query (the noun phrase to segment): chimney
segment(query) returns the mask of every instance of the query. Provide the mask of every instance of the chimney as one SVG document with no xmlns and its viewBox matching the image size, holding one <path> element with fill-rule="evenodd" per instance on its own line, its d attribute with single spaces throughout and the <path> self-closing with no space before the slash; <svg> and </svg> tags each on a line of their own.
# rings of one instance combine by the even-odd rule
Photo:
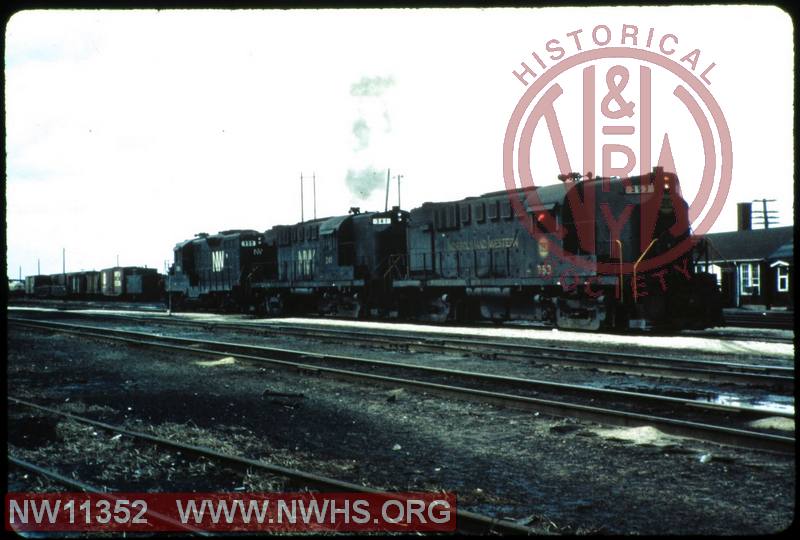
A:
<svg viewBox="0 0 800 540">
<path fill-rule="evenodd" d="M 737 230 L 741 231 L 748 230 L 752 229 L 751 223 L 752 209 L 751 210 L 752 203 L 748 202 L 737 203 L 737 209 L 738 223 Z"/>
</svg>

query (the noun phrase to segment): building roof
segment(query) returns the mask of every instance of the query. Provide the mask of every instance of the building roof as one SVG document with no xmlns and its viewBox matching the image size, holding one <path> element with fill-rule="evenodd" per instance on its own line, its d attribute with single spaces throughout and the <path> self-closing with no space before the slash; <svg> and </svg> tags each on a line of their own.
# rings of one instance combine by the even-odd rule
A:
<svg viewBox="0 0 800 540">
<path fill-rule="evenodd" d="M 793 242 L 789 242 L 789 243 L 782 245 L 766 258 L 770 261 L 780 260 L 787 261 L 793 261 Z"/>
<path fill-rule="evenodd" d="M 710 243 L 710 261 L 764 260 L 771 258 L 772 254 L 787 244 L 791 245 L 793 241 L 794 228 L 791 226 L 766 229 L 761 229 L 707 234 L 703 237 Z"/>
</svg>

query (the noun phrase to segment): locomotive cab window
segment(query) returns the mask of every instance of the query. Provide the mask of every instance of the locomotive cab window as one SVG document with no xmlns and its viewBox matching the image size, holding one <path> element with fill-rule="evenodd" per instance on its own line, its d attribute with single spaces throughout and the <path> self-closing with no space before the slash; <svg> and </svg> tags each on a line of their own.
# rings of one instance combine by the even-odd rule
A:
<svg viewBox="0 0 800 540">
<path fill-rule="evenodd" d="M 468 204 L 460 206 L 460 216 L 462 224 L 469 224 L 471 216 L 471 206 Z"/>
<path fill-rule="evenodd" d="M 485 207 L 484 203 L 477 203 L 475 206 L 475 214 L 477 223 L 484 223 L 486 220 L 486 216 Z"/>
<path fill-rule="evenodd" d="M 506 220 L 511 220 L 513 215 L 511 201 L 499 201 L 501 208 L 501 217 Z"/>
<path fill-rule="evenodd" d="M 490 202 L 486 204 L 487 208 L 488 219 L 492 221 L 497 221 L 499 218 L 499 210 L 498 205 L 499 201 L 495 200 Z"/>
</svg>

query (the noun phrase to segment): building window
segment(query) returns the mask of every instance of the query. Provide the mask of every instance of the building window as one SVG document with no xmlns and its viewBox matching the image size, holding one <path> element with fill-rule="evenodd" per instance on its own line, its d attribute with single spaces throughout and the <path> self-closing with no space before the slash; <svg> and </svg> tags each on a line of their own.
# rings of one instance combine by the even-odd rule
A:
<svg viewBox="0 0 800 540">
<path fill-rule="evenodd" d="M 789 292 L 789 266 L 777 266 L 777 292 Z"/>
<path fill-rule="evenodd" d="M 760 295 L 760 267 L 758 263 L 741 263 L 739 272 L 740 282 L 740 294 L 745 296 L 752 295 Z"/>
</svg>

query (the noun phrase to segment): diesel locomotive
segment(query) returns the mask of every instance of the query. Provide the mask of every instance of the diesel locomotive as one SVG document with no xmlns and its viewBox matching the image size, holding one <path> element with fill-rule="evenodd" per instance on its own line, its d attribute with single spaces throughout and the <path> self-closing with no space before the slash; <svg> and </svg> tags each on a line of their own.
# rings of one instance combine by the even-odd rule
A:
<svg viewBox="0 0 800 540">
<path fill-rule="evenodd" d="M 564 328 L 591 330 L 601 329 L 702 328 L 721 323 L 722 309 L 714 275 L 696 272 L 696 262 L 704 247 L 692 237 L 688 222 L 688 206 L 681 195 L 677 176 L 657 167 L 649 174 L 627 178 L 594 178 L 574 173 L 560 176 L 561 184 L 497 192 L 450 202 L 427 203 L 408 212 L 396 207 L 384 212 L 363 212 L 353 207 L 349 214 L 273 227 L 265 232 L 234 230 L 213 235 L 201 234 L 174 247 L 175 259 L 165 283 L 174 307 L 200 305 L 277 315 L 308 312 L 353 317 L 396 317 L 438 321 L 487 319 L 492 320 L 532 320 Z"/>
<path fill-rule="evenodd" d="M 502 320 L 517 319 L 545 322 L 561 328 L 592 330 L 603 328 L 700 328 L 720 323 L 722 314 L 714 276 L 695 272 L 695 260 L 704 247 L 695 245 L 688 226 L 688 206 L 681 196 L 677 176 L 656 168 L 651 174 L 628 178 L 582 178 L 580 174 L 564 175 L 562 184 L 509 191 L 500 191 L 453 202 L 427 203 L 411 212 L 408 230 L 408 274 L 392 283 L 410 307 L 423 305 L 422 316 L 439 321 L 455 318 Z"/>
<path fill-rule="evenodd" d="M 208 307 L 241 309 L 275 315 L 297 312 L 309 312 L 354 317 L 380 314 L 392 305 L 391 277 L 402 275 L 405 269 L 398 267 L 404 249 L 408 213 L 396 207 L 386 212 L 361 212 L 359 208 L 352 208 L 348 214 L 287 225 L 280 225 L 261 233 L 254 231 L 228 231 L 212 236 L 203 234 L 175 246 L 175 260 L 167 279 L 167 291 L 174 307 L 200 305 Z"/>
</svg>

